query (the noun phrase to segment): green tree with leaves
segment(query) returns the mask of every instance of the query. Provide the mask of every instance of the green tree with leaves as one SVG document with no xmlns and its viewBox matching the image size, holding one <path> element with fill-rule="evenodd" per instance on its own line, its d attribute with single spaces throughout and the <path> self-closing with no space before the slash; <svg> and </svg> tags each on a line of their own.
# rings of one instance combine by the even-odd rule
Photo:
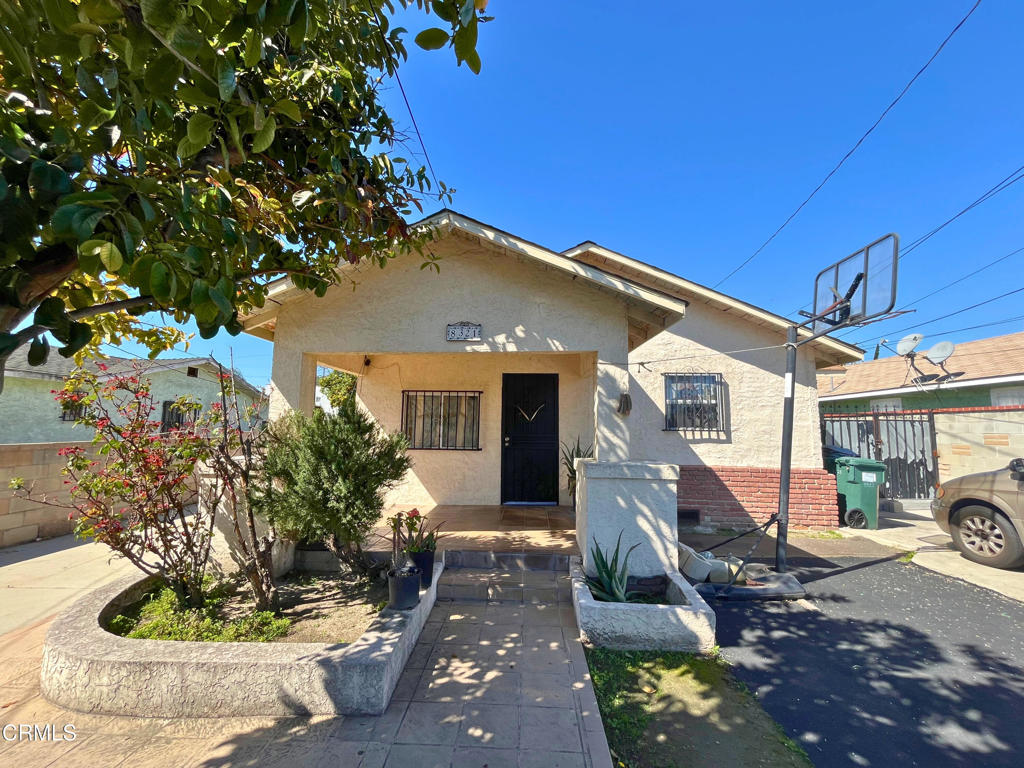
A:
<svg viewBox="0 0 1024 768">
<path fill-rule="evenodd" d="M 354 375 L 342 371 L 332 370 L 319 377 L 318 385 L 332 407 L 336 409 L 341 408 L 352 399 L 355 391 L 356 379 Z"/>
<path fill-rule="evenodd" d="M 140 324 L 135 315 L 159 308 L 179 323 L 194 317 L 202 337 L 240 332 L 239 312 L 265 303 L 267 282 L 288 275 L 297 287 L 322 295 L 335 280 L 338 262 L 374 261 L 382 266 L 394 255 L 422 248 L 430 233 L 411 231 L 404 220 L 428 193 L 447 201 L 452 190 L 440 183 L 434 188 L 427 170 L 393 153 L 401 137 L 380 98 L 379 88 L 407 56 L 403 29 L 389 24 L 397 8 L 390 0 L 0 0 L 0 367 L 18 347 L 30 343 L 29 362 L 40 365 L 49 354 L 48 336 L 58 340 L 62 356 L 74 355 L 101 341 L 132 337 L 149 346 L 154 356 L 181 338 L 179 331 Z M 452 47 L 458 63 L 478 72 L 477 29 L 485 20 L 482 0 L 396 0 L 442 21 L 417 35 L 422 48 Z"/>
</svg>

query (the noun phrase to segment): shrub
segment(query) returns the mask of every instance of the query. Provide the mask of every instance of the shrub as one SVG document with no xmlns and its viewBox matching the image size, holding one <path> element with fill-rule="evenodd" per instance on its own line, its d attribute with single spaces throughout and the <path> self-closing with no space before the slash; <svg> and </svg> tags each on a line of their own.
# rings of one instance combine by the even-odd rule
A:
<svg viewBox="0 0 1024 768">
<path fill-rule="evenodd" d="M 316 410 L 311 417 L 294 411 L 272 424 L 266 465 L 272 481 L 259 503 L 259 510 L 283 533 L 292 537 L 322 541 L 332 553 L 356 572 L 370 575 L 383 566 L 372 561 L 363 550 L 366 538 L 381 516 L 385 492 L 399 482 L 412 463 L 406 453 L 407 439 L 400 433 L 387 434 L 350 399 L 332 415 Z"/>
<path fill-rule="evenodd" d="M 239 619 L 223 620 L 219 614 L 227 595 L 223 591 L 215 590 L 208 592 L 202 608 L 180 610 L 175 593 L 168 588 L 162 588 L 149 596 L 136 617 L 129 614 L 119 614 L 112 619 L 108 627 L 113 633 L 132 638 L 183 641 L 234 642 L 269 642 L 287 633 L 291 622 L 286 618 L 278 618 L 270 611 L 258 611 Z"/>
</svg>

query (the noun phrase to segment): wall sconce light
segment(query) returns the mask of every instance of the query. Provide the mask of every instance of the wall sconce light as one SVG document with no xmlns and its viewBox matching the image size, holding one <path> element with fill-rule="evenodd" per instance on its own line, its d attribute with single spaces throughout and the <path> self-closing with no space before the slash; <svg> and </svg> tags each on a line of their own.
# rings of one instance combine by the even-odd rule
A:
<svg viewBox="0 0 1024 768">
<path fill-rule="evenodd" d="M 632 407 L 631 396 L 627 393 L 621 393 L 619 399 L 617 410 L 618 413 L 623 416 L 628 416 Z"/>
</svg>

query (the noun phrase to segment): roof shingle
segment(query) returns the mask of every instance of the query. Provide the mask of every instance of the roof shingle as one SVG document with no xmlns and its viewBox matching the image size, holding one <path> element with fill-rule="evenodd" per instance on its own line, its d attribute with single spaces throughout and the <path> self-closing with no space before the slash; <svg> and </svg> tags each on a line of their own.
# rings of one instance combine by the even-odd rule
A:
<svg viewBox="0 0 1024 768">
<path fill-rule="evenodd" d="M 926 376 L 925 384 L 953 382 L 961 383 L 972 380 L 1024 374 L 1024 331 L 959 344 L 945 363 L 945 368 L 954 376 L 948 380 L 942 379 L 945 375 L 943 369 L 930 363 L 920 351 L 914 361 L 917 367 Z M 836 370 L 823 370 L 818 373 L 832 378 L 835 386 L 820 396 L 844 396 L 914 386 L 919 375 L 904 357 L 894 357 L 849 364 L 843 367 L 843 374 L 836 376 Z"/>
</svg>

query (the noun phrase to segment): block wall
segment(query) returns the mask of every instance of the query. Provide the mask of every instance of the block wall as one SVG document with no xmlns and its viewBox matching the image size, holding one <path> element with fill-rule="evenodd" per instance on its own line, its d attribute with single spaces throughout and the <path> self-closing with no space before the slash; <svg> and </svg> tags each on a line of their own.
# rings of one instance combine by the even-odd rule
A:
<svg viewBox="0 0 1024 768">
<path fill-rule="evenodd" d="M 15 497 L 8 485 L 12 477 L 24 478 L 26 487 L 31 486 L 35 493 L 66 499 L 66 488 L 61 470 L 65 465 L 65 459 L 58 455 L 58 450 L 68 444 L 91 448 L 90 442 L 65 443 L 45 443 L 0 444 L 0 547 L 16 545 L 42 538 L 48 538 L 71 533 L 75 523 L 69 519 L 69 510 Z"/>
</svg>

